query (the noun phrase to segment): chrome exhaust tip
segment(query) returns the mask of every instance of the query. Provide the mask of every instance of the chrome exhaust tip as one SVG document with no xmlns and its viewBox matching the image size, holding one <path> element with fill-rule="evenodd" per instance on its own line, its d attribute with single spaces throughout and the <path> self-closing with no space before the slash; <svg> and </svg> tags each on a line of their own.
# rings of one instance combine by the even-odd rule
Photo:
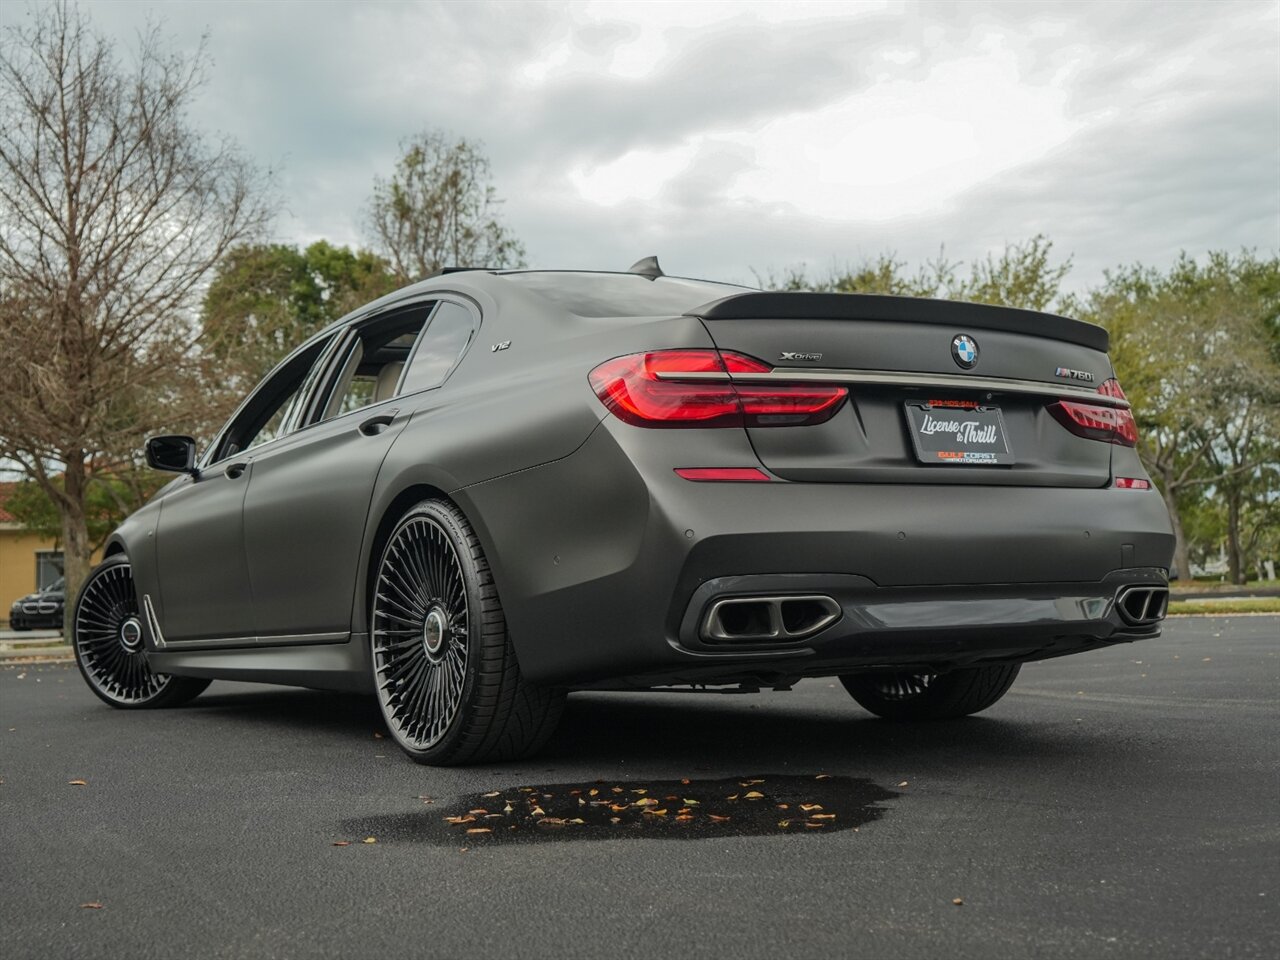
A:
<svg viewBox="0 0 1280 960">
<path fill-rule="evenodd" d="M 1120 616 L 1126 623 L 1137 626 L 1151 625 L 1164 619 L 1167 612 L 1169 596 L 1168 588 L 1163 586 L 1126 586 L 1118 592 L 1115 603 Z"/>
<path fill-rule="evenodd" d="M 799 596 L 750 596 L 719 599 L 709 605 L 703 618 L 700 633 L 703 641 L 712 644 L 761 644 L 798 642 L 820 632 L 842 617 L 842 608 L 833 598 L 823 595 L 803 595 Z"/>
</svg>

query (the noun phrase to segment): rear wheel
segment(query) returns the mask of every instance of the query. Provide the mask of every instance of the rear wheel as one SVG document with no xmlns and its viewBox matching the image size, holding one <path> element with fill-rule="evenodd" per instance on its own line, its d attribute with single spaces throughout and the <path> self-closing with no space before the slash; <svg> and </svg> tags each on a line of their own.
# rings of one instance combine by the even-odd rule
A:
<svg viewBox="0 0 1280 960">
<path fill-rule="evenodd" d="M 522 677 L 487 561 L 468 521 L 452 503 L 431 499 L 411 508 L 392 531 L 377 568 L 370 620 L 374 680 L 384 718 L 397 743 L 415 762 L 448 765 L 508 760 L 534 753 L 554 731 L 563 707 L 563 692 L 529 683 Z"/>
<path fill-rule="evenodd" d="M 80 592 L 73 613 L 74 653 L 78 667 L 93 693 L 111 706 L 122 709 L 155 708 L 177 706 L 194 698 L 210 684 L 209 680 L 179 677 L 155 672 L 151 667 L 145 646 L 141 619 L 130 565 L 126 557 L 118 555 L 106 560 L 90 574 Z"/>
<path fill-rule="evenodd" d="M 958 718 L 980 712 L 995 704 L 1009 689 L 1019 673 L 1020 663 L 959 669 L 943 674 L 911 673 L 876 673 L 844 675 L 839 679 L 855 701 L 870 712 L 886 719 L 902 721 L 941 720 Z"/>
</svg>

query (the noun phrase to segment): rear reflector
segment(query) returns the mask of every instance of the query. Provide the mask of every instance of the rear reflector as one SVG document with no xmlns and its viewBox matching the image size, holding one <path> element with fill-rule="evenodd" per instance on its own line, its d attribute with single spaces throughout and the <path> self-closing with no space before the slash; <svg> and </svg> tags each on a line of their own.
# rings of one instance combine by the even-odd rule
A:
<svg viewBox="0 0 1280 960">
<path fill-rule="evenodd" d="M 757 468 L 676 468 L 675 473 L 685 479 L 700 482 L 770 482 L 772 478 Z"/>
<path fill-rule="evenodd" d="M 1151 484 L 1149 480 L 1138 478 L 1118 477 L 1114 479 L 1114 487 L 1122 489 L 1147 490 L 1151 488 Z"/>
<path fill-rule="evenodd" d="M 1128 408 L 1104 406 L 1062 400 L 1048 406 L 1049 412 L 1069 430 L 1079 436 L 1131 447 L 1136 445 L 1138 437 L 1133 414 Z M 1118 399 L 1126 398 L 1117 380 L 1111 378 L 1098 387 L 1098 393 Z"/>
<path fill-rule="evenodd" d="M 598 397 L 616 417 L 634 425 L 648 427 L 753 427 L 807 425 L 826 422 L 839 410 L 847 395 L 847 387 L 831 385 L 778 385 L 740 384 L 730 380 L 733 373 L 767 373 L 773 368 L 751 356 L 707 349 L 653 351 L 616 358 L 597 366 L 588 377 Z M 722 374 L 722 378 L 682 380 L 681 374 L 709 374 Z"/>
</svg>

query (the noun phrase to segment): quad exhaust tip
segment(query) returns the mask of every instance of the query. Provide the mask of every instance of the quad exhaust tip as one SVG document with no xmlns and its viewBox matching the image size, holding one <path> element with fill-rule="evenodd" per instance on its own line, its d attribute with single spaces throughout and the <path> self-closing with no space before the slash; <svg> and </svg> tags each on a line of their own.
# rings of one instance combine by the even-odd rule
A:
<svg viewBox="0 0 1280 960">
<path fill-rule="evenodd" d="M 824 595 L 734 597 L 717 600 L 709 606 L 702 622 L 701 636 L 705 642 L 713 644 L 763 644 L 796 642 L 817 634 L 840 618 L 843 610 L 833 598 Z"/>
<path fill-rule="evenodd" d="M 1169 595 L 1168 588 L 1163 586 L 1130 586 L 1121 589 L 1116 598 L 1116 606 L 1122 618 L 1131 625 L 1150 625 L 1162 620 L 1166 617 Z"/>
</svg>

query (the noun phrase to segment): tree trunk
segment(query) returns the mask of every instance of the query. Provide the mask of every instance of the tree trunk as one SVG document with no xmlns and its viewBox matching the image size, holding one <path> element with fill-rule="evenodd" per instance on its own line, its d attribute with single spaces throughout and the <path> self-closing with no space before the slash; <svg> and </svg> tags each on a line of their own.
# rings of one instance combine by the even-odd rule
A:
<svg viewBox="0 0 1280 960">
<path fill-rule="evenodd" d="M 1227 521 L 1227 550 L 1230 582 L 1243 585 L 1246 581 L 1246 571 L 1244 566 L 1240 541 L 1240 502 L 1241 498 L 1239 490 L 1233 487 L 1226 490 L 1226 497 L 1228 510 Z"/>
<path fill-rule="evenodd" d="M 62 523 L 62 542 L 64 557 L 64 593 L 65 599 L 63 633 L 67 643 L 73 643 L 73 610 L 79 591 L 89 572 L 92 552 L 85 510 L 85 490 L 86 474 L 83 457 L 72 454 L 67 458 L 64 476 L 64 497 L 58 501 Z"/>
<path fill-rule="evenodd" d="M 1169 472 L 1161 471 L 1161 478 L 1164 482 L 1159 487 L 1167 508 L 1175 538 L 1175 549 L 1173 565 L 1178 577 L 1184 580 L 1190 580 L 1191 576 L 1188 546 L 1176 499 L 1175 491 L 1171 487 Z"/>
</svg>

